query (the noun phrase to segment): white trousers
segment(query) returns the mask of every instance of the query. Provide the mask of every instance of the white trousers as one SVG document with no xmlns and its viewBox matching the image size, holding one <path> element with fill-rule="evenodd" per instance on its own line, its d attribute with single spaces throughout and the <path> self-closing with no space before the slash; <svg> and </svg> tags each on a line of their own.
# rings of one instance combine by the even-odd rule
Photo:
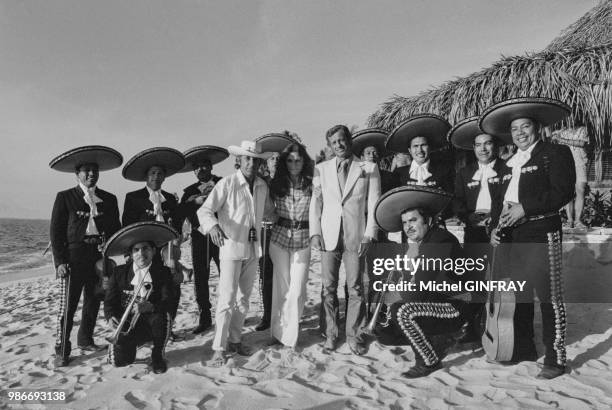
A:
<svg viewBox="0 0 612 410">
<path fill-rule="evenodd" d="M 271 242 L 269 251 L 273 266 L 273 286 L 271 320 L 271 335 L 286 346 L 296 347 L 299 331 L 299 324 L 306 299 L 306 289 L 310 260 L 310 247 L 295 251 L 290 251 Z"/>
<path fill-rule="evenodd" d="M 249 300 L 257 273 L 258 259 L 256 256 L 245 260 L 238 260 L 220 259 L 220 274 L 219 283 L 217 291 L 217 303 L 215 321 L 216 325 L 216 329 L 212 347 L 216 351 L 222 351 L 227 349 L 227 342 L 234 343 L 240 343 L 243 325 L 249 309 Z"/>
</svg>

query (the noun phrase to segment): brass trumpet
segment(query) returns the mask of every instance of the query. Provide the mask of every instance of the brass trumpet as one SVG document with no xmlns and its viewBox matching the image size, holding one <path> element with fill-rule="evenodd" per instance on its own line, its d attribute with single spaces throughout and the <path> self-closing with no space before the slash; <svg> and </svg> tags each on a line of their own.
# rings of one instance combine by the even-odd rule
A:
<svg viewBox="0 0 612 410">
<path fill-rule="evenodd" d="M 369 322 L 364 331 L 367 335 L 375 335 L 375 330 L 379 314 L 381 310 L 384 303 L 384 296 L 386 295 L 388 286 L 384 286 L 384 291 L 378 292 L 377 297 L 375 309 Z M 398 272 L 394 270 L 389 272 L 385 285 L 391 284 L 395 277 Z"/>
<path fill-rule="evenodd" d="M 144 283 L 145 276 L 141 280 L 136 289 L 125 310 L 120 322 L 112 335 L 106 338 L 109 343 L 114 344 L 118 343 L 119 338 L 128 334 L 133 330 L 140 316 L 140 312 L 133 315 L 128 329 L 125 331 L 121 331 L 126 322 L 138 297 L 139 292 L 144 286 L 146 293 L 143 299 L 146 301 L 152 292 L 153 288 L 151 283 Z"/>
</svg>

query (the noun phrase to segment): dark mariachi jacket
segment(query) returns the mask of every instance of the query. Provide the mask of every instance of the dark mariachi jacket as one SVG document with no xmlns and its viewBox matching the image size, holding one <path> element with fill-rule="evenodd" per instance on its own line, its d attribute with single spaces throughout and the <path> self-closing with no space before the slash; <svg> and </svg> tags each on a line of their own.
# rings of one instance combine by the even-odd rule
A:
<svg viewBox="0 0 612 410">
<path fill-rule="evenodd" d="M 454 192 L 455 196 L 453 202 L 453 211 L 463 223 L 468 223 L 468 216 L 476 210 L 476 206 L 480 189 L 480 181 L 476 181 L 471 178 L 478 169 L 478 162 L 473 162 L 460 169 L 455 178 L 455 188 Z M 511 169 L 506 166 L 504 161 L 498 158 L 494 164 L 493 169 L 497 174 L 495 177 L 489 178 L 488 183 L 489 190 L 492 199 L 496 191 L 502 189 L 503 183 L 503 176 L 511 173 Z"/>
<path fill-rule="evenodd" d="M 527 217 L 532 217 L 558 211 L 575 197 L 575 182 L 576 178 L 574 162 L 570 149 L 566 146 L 542 141 L 538 141 L 532 151 L 529 161 L 522 166 L 518 197 Z M 504 197 L 512 175 L 512 169 L 508 167 L 507 174 L 502 177 L 502 185 L 492 197 L 491 226 L 497 226 L 502 209 Z"/>
<path fill-rule="evenodd" d="M 431 176 L 424 181 L 428 187 L 435 188 L 440 188 L 451 193 L 453 192 L 454 170 L 454 163 L 452 162 L 444 163 L 444 162 L 434 158 L 430 158 L 429 169 L 428 169 Z M 414 185 L 418 182 L 410 177 L 410 165 L 398 168 L 394 171 L 398 176 L 400 185 Z"/>
<path fill-rule="evenodd" d="M 124 227 L 137 222 L 152 221 L 156 221 L 156 216 L 153 212 L 154 207 L 153 203 L 149 200 L 149 192 L 146 187 L 139 190 L 127 193 L 125 199 L 124 208 L 122 218 L 122 224 Z M 166 200 L 162 205 L 163 216 L 166 223 L 171 219 L 173 228 L 180 232 L 181 230 L 181 219 L 178 210 L 178 203 L 175 196 L 163 190 L 160 191 Z"/>
<path fill-rule="evenodd" d="M 65 264 L 69 262 L 69 249 L 80 246 L 83 242 L 88 224 L 90 208 L 83 198 L 85 193 L 78 186 L 57 193 L 52 212 L 50 227 L 50 237 L 55 265 Z M 98 215 L 94 220 L 99 233 L 105 235 L 107 239 L 120 229 L 119 212 L 116 197 L 112 194 L 96 187 L 95 193 L 103 202 L 97 204 Z"/>
<path fill-rule="evenodd" d="M 381 195 L 386 192 L 401 185 L 399 178 L 397 174 L 392 172 L 380 169 L 381 185 Z"/>
<path fill-rule="evenodd" d="M 191 224 L 193 230 L 197 229 L 200 225 L 200 223 L 197 216 L 197 212 L 201 205 L 198 205 L 193 202 L 186 202 L 192 195 L 197 195 L 202 194 L 198 187 L 203 183 L 197 182 L 184 189 L 184 192 L 181 198 L 179 206 L 179 211 L 181 215 L 181 219 L 183 220 L 187 218 Z M 212 180 L 215 184 L 222 178 L 212 174 Z"/>
<path fill-rule="evenodd" d="M 133 295 L 136 287 L 130 283 L 134 277 L 133 263 L 127 263 L 129 264 L 117 266 L 110 277 L 105 295 L 104 304 L 104 313 L 107 320 L 113 317 L 120 319 L 124 312 L 126 306 Z M 154 262 L 150 267 L 149 272 L 151 276 L 153 289 L 148 299 L 154 307 L 153 313 L 164 313 L 168 312 L 173 300 L 173 286 L 170 270 L 166 267 Z"/>
</svg>

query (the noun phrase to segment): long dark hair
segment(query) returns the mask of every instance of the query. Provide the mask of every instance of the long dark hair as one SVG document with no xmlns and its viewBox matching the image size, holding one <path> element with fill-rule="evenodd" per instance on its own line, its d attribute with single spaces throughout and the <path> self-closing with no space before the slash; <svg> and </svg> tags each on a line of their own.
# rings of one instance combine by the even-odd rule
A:
<svg viewBox="0 0 612 410">
<path fill-rule="evenodd" d="M 301 144 L 297 143 L 292 143 L 285 148 L 281 153 L 275 174 L 270 185 L 271 192 L 273 197 L 278 198 L 284 197 L 289 193 L 290 181 L 289 172 L 287 166 L 287 159 L 290 154 L 294 152 L 303 160 L 303 167 L 301 171 L 301 184 L 300 189 L 305 190 L 311 189 L 314 170 L 314 164 L 311 158 L 308 154 L 305 147 Z"/>
</svg>

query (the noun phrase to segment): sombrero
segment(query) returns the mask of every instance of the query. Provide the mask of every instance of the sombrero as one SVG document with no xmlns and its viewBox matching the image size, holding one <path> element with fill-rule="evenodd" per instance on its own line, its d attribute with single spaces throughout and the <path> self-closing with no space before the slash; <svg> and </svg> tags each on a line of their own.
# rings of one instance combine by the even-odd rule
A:
<svg viewBox="0 0 612 410">
<path fill-rule="evenodd" d="M 402 230 L 401 213 L 406 210 L 419 207 L 427 209 L 433 214 L 437 214 L 446 208 L 452 199 L 453 195 L 441 189 L 422 186 L 414 186 L 403 186 L 389 191 L 380 197 L 376 205 L 374 214 L 376 223 L 386 232 L 396 232 Z"/>
<path fill-rule="evenodd" d="M 377 150 L 380 157 L 384 157 L 388 155 L 388 152 L 385 146 L 385 142 L 389 134 L 385 130 L 376 128 L 367 129 L 361 130 L 352 135 L 352 150 L 355 155 L 360 156 L 362 155 L 364 149 L 369 146 L 374 146 Z"/>
<path fill-rule="evenodd" d="M 179 172 L 184 172 L 193 171 L 194 167 L 194 164 L 200 163 L 206 160 L 210 161 L 211 165 L 221 162 L 230 156 L 228 152 L 225 148 L 209 145 L 203 145 L 194 147 L 187 150 L 183 153 L 185 160 L 185 167 Z"/>
<path fill-rule="evenodd" d="M 511 122 L 519 118 L 530 118 L 537 121 L 543 126 L 548 126 L 556 123 L 562 120 L 570 114 L 571 110 L 569 106 L 562 102 L 554 99 L 539 97 L 522 97 L 504 101 L 489 107 L 481 116 L 479 122 L 480 128 L 486 133 L 500 137 L 511 138 L 510 127 Z"/>
<path fill-rule="evenodd" d="M 156 247 L 160 247 L 172 240 L 177 239 L 179 235 L 176 230 L 164 223 L 152 221 L 139 222 L 126 226 L 115 233 L 107 242 L 104 251 L 105 257 L 123 255 L 135 244 L 146 241 L 154 243 Z"/>
<path fill-rule="evenodd" d="M 448 141 L 457 148 L 471 151 L 473 148 L 474 139 L 481 134 L 485 134 L 480 128 L 478 124 L 479 116 L 473 116 L 462 120 L 456 124 L 449 132 L 447 138 Z M 498 138 L 502 144 L 509 145 L 507 144 L 512 144 L 512 139 L 505 136 L 499 137 L 492 136 Z"/>
<path fill-rule="evenodd" d="M 389 135 L 385 144 L 387 149 L 394 152 L 408 152 L 411 140 L 416 137 L 426 137 L 431 149 L 434 150 L 444 147 L 446 136 L 451 127 L 449 123 L 443 118 L 434 114 L 420 114 L 411 117 L 404 121 L 393 130 Z"/>
<path fill-rule="evenodd" d="M 280 153 L 289 145 L 298 142 L 286 134 L 276 133 L 271 133 L 259 137 L 254 140 L 260 143 L 262 147 L 262 152 Z"/>
<path fill-rule="evenodd" d="M 247 141 L 242 141 L 240 146 L 234 146 L 232 145 L 227 148 L 230 154 L 238 156 L 248 156 L 258 158 L 265 159 L 269 158 L 273 153 L 271 152 L 264 151 L 260 142 L 245 140 Z"/>
<path fill-rule="evenodd" d="M 72 149 L 56 157 L 50 161 L 49 165 L 52 169 L 63 172 L 75 172 L 77 166 L 89 163 L 94 163 L 98 165 L 99 171 L 104 171 L 114 169 L 120 167 L 123 162 L 123 157 L 119 152 L 109 147 L 96 145 L 84 146 Z"/>
<path fill-rule="evenodd" d="M 185 160 L 182 153 L 172 148 L 164 147 L 155 147 L 140 152 L 133 156 L 124 166 L 122 172 L 123 177 L 132 181 L 146 181 L 147 171 L 153 166 L 159 166 L 165 169 L 166 178 L 178 172 L 185 166 Z"/>
</svg>

